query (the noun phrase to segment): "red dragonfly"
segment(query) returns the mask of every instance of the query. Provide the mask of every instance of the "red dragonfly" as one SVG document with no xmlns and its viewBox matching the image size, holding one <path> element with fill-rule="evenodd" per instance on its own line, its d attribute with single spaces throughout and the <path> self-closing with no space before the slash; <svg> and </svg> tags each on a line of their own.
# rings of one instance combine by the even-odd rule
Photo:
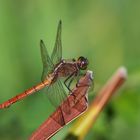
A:
<svg viewBox="0 0 140 140">
<path fill-rule="evenodd" d="M 77 59 L 78 60 L 73 59 L 69 60 L 62 59 L 62 50 L 61 35 L 61 31 L 62 25 L 61 20 L 58 25 L 56 39 L 55 44 L 51 57 L 50 57 L 43 41 L 41 39 L 40 43 L 41 57 L 42 57 L 43 69 L 41 80 L 42 82 L 26 90 L 22 93 L 8 100 L 1 104 L 0 105 L 0 109 L 6 108 L 18 101 L 37 91 L 42 89 L 45 88 L 45 92 L 46 92 L 49 99 L 54 106 L 58 106 L 68 95 L 65 90 L 63 86 L 63 84 L 60 78 L 62 77 L 66 78 L 64 82 L 64 84 L 70 92 L 70 86 L 74 78 L 79 76 L 81 70 L 85 70 L 87 68 L 88 62 L 87 58 L 85 58 L 82 56 Z"/>
</svg>

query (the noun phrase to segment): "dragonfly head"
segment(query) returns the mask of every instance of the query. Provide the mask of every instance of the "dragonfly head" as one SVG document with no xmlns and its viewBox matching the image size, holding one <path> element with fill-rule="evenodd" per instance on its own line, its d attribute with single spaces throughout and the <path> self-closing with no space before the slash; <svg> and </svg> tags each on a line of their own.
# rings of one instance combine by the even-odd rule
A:
<svg viewBox="0 0 140 140">
<path fill-rule="evenodd" d="M 88 59 L 82 56 L 80 56 L 77 61 L 78 68 L 82 70 L 88 69 L 87 68 L 87 66 L 89 62 L 88 63 Z"/>
</svg>

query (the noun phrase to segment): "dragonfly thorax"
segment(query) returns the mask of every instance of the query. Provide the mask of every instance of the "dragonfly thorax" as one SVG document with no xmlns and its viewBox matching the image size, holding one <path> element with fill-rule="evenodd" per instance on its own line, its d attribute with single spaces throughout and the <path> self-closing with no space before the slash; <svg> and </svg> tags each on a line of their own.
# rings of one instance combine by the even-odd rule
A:
<svg viewBox="0 0 140 140">
<path fill-rule="evenodd" d="M 82 56 L 80 56 L 77 61 L 77 65 L 79 69 L 83 70 L 87 69 L 87 66 L 89 62 L 88 63 L 88 59 Z"/>
</svg>

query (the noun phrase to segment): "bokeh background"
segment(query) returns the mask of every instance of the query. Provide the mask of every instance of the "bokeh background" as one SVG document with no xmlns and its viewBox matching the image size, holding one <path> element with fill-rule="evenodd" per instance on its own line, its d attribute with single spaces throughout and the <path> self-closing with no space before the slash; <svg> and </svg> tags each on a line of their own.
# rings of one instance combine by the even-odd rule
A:
<svg viewBox="0 0 140 140">
<path fill-rule="evenodd" d="M 124 65 L 128 70 L 128 78 L 126 83 L 112 99 L 98 119 L 96 123 L 87 136 L 85 140 L 125 140 L 138 140 L 140 136 L 140 90 L 139 86 L 140 80 L 140 0 L 99 0 L 81 0 L 77 1 L 71 0 L 21 0 L 1 0 L 0 3 L 0 103 L 19 93 L 39 82 L 41 77 L 42 67 L 39 45 L 40 39 L 43 39 L 46 44 L 48 50 L 51 54 L 53 48 L 56 34 L 56 30 L 59 19 L 62 19 L 63 25 L 62 39 L 63 45 L 63 58 L 76 58 L 82 55 L 88 57 L 90 64 L 89 69 L 94 71 L 95 83 L 95 91 L 88 94 L 91 101 L 94 95 L 99 89 L 119 66 Z M 49 115 L 53 110 L 53 108 L 45 97 L 41 91 L 24 100 L 17 103 L 8 109 L 4 110 L 0 110 L 0 140 L 26 140 L 30 135 Z M 67 133 L 72 124 L 71 123 L 59 132 L 53 139 L 62 139 Z"/>
</svg>

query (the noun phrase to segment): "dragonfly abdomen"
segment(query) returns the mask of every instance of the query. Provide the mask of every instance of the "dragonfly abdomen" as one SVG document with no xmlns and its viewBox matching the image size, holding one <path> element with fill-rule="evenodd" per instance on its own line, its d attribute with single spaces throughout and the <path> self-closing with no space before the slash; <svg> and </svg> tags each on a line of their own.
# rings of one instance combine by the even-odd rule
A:
<svg viewBox="0 0 140 140">
<path fill-rule="evenodd" d="M 9 107 L 9 106 L 18 101 L 21 100 L 26 97 L 32 94 L 33 93 L 38 91 L 45 87 L 50 85 L 52 82 L 54 77 L 52 76 L 54 75 L 49 75 L 46 80 L 45 80 L 38 84 L 26 90 L 20 94 L 8 100 L 1 104 L 0 105 L 0 109 Z"/>
</svg>

